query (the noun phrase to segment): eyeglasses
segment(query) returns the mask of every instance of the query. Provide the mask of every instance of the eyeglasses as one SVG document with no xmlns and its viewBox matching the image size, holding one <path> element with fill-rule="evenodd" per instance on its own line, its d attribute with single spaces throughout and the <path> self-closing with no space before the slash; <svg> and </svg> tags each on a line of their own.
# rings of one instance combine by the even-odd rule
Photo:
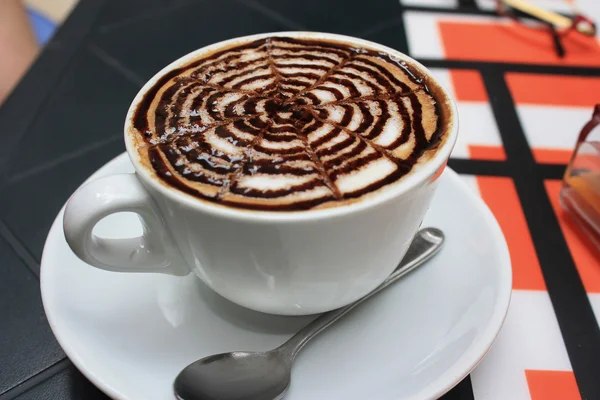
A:
<svg viewBox="0 0 600 400">
<path fill-rule="evenodd" d="M 595 36 L 596 32 L 596 26 L 594 22 L 585 16 L 577 12 L 573 18 L 569 18 L 554 12 L 536 6 L 524 0 L 496 0 L 496 6 L 498 14 L 512 19 L 519 23 L 529 26 L 531 25 L 524 21 L 534 19 L 544 23 L 552 36 L 556 52 L 559 57 L 564 57 L 565 51 L 561 39 L 572 32 L 588 36 Z"/>
</svg>

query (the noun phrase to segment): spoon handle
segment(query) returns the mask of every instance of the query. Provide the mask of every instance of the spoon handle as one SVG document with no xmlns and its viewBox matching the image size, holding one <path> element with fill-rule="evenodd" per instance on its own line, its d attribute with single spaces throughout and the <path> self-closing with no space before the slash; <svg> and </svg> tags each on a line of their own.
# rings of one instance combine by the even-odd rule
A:
<svg viewBox="0 0 600 400">
<path fill-rule="evenodd" d="M 442 231 L 436 228 L 429 227 L 420 230 L 416 235 L 407 252 L 400 264 L 388 278 L 379 286 L 371 292 L 353 303 L 341 308 L 324 313 L 306 326 L 285 343 L 278 348 L 280 352 L 287 353 L 291 360 L 293 360 L 305 344 L 318 334 L 335 322 L 347 313 L 363 302 L 384 289 L 401 278 L 408 273 L 428 260 L 438 252 L 441 248 L 444 240 L 444 236 Z"/>
</svg>

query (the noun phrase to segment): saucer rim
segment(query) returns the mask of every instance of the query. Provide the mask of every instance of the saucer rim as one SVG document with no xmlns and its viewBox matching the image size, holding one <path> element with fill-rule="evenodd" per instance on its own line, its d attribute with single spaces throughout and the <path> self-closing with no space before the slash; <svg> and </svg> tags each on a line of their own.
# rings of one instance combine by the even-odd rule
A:
<svg viewBox="0 0 600 400">
<path fill-rule="evenodd" d="M 408 399 L 437 399 L 449 391 L 469 375 L 487 354 L 495 341 L 504 323 L 509 308 L 512 291 L 512 267 L 507 242 L 497 221 L 491 211 L 481 198 L 475 194 L 452 168 L 446 167 L 441 178 L 448 179 L 468 196 L 474 199 L 476 206 L 500 251 L 501 258 L 494 264 L 498 265 L 499 279 L 497 283 L 498 293 L 495 299 L 494 311 L 478 341 L 470 345 L 457 361 L 452 369 L 456 370 L 456 375 L 444 373 L 435 379 L 445 378 L 440 382 L 433 381 L 429 386 L 437 385 L 422 397 L 418 397 L 428 387 L 426 386 L 418 393 Z M 106 395 L 115 400 L 135 400 L 124 395 L 114 388 L 86 366 L 86 362 L 79 355 L 76 349 L 68 343 L 68 339 L 61 334 L 61 329 L 57 323 L 58 317 L 53 312 L 52 300 L 53 292 L 47 281 L 50 268 L 45 265 L 53 264 L 48 259 L 49 249 L 57 236 L 64 241 L 64 234 L 62 230 L 62 220 L 66 201 L 53 222 L 45 241 L 40 264 L 40 287 L 43 307 L 50 327 L 57 341 L 69 359 L 84 376 Z M 125 161 L 132 163 L 125 151 L 105 163 L 86 179 L 80 186 L 100 176 L 104 170 L 112 168 L 114 164 Z"/>
</svg>

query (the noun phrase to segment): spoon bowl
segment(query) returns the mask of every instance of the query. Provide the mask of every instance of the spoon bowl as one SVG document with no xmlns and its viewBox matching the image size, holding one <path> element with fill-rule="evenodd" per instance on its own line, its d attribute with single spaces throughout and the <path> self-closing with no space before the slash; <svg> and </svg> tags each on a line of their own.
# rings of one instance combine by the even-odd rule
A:
<svg viewBox="0 0 600 400">
<path fill-rule="evenodd" d="M 242 400 L 281 399 L 290 385 L 291 377 L 291 364 L 288 358 L 278 350 L 273 350 L 268 352 L 235 352 L 213 355 L 199 360 L 191 364 L 182 371 L 175 380 L 174 387 L 177 398 L 183 400 Z"/>
</svg>

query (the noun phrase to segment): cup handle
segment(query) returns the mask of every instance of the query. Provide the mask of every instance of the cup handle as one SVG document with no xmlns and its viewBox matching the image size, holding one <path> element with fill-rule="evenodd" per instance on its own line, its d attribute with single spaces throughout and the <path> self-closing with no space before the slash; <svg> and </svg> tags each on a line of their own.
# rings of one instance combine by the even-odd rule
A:
<svg viewBox="0 0 600 400">
<path fill-rule="evenodd" d="M 63 221 L 63 226 L 66 240 L 73 252 L 82 260 L 91 265 L 104 270 L 119 272 L 147 272 L 162 273 L 181 276 L 186 275 L 191 271 L 174 245 L 164 223 L 160 211 L 152 198 L 134 173 L 114 175 L 98 179 L 85 184 L 74 193 L 66 205 Z M 135 238 L 117 239 L 102 238 L 93 234 L 93 228 L 103 218 L 117 212 L 136 212 L 142 221 L 143 235 Z"/>
</svg>

